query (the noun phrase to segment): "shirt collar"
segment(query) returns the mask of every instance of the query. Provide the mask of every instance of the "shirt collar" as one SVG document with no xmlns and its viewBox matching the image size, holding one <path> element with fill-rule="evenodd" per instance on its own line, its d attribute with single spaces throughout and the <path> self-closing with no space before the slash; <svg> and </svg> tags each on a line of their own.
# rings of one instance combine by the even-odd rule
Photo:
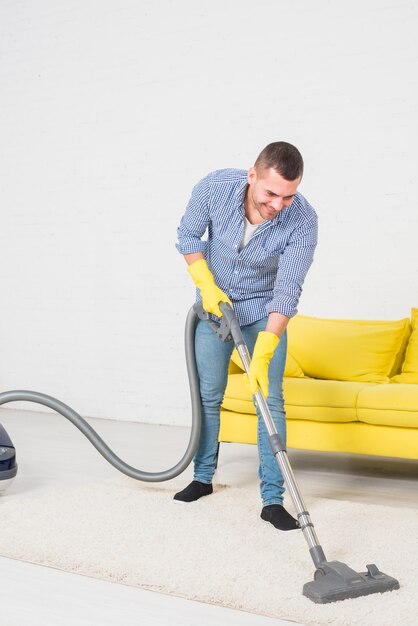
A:
<svg viewBox="0 0 418 626">
<path fill-rule="evenodd" d="M 242 207 L 243 210 L 244 208 L 244 202 L 246 190 L 248 185 L 247 180 L 246 178 L 244 179 L 238 183 L 235 192 L 235 200 L 238 207 Z"/>
</svg>

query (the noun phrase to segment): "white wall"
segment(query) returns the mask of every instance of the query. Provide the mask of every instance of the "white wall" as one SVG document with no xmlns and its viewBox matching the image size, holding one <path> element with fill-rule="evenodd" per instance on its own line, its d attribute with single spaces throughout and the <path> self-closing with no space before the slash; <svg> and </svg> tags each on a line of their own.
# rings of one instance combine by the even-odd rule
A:
<svg viewBox="0 0 418 626">
<path fill-rule="evenodd" d="M 409 316 L 411 306 L 418 306 L 418 221 L 416 163 L 417 129 L 417 3 L 413 0 L 320 1 L 179 0 L 8 0 L 0 3 L 1 56 L 0 308 L 0 387 L 39 389 L 63 400 L 85 415 L 168 423 L 189 423 L 189 399 L 183 353 L 183 322 L 195 292 L 174 245 L 177 225 L 195 182 L 213 168 L 251 166 L 259 151 L 269 142 L 282 139 L 297 144 L 305 158 L 306 172 L 301 189 L 320 214 L 320 244 L 300 304 L 300 313 L 329 317 L 393 319 Z"/>
</svg>

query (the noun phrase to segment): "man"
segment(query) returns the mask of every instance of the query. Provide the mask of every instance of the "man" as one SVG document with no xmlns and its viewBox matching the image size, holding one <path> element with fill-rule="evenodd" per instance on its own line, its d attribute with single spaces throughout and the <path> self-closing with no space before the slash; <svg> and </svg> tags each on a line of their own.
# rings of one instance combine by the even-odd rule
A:
<svg viewBox="0 0 418 626">
<path fill-rule="evenodd" d="M 250 170 L 228 169 L 211 172 L 195 186 L 178 230 L 178 251 L 185 256 L 189 272 L 198 289 L 198 299 L 202 299 L 203 306 L 216 320 L 222 316 L 218 303 L 227 302 L 233 306 L 252 357 L 249 380 L 251 393 L 256 394 L 259 385 L 266 398 L 280 436 L 286 441 L 286 427 L 282 386 L 287 344 L 286 326 L 290 318 L 295 315 L 304 280 L 312 261 L 317 241 L 317 217 L 313 208 L 297 190 L 303 174 L 303 159 L 297 148 L 285 142 L 274 142 L 265 147 Z M 202 406 L 202 429 L 199 446 L 194 459 L 194 481 L 174 496 L 175 502 L 192 502 L 213 492 L 212 479 L 217 463 L 218 438 L 221 406 L 227 382 L 229 362 L 234 342 L 222 343 L 204 321 L 199 321 L 196 328 L 195 345 Z M 283 531 L 298 528 L 299 524 L 283 507 L 283 477 L 271 450 L 263 420 L 257 408 L 260 492 L 263 505 L 261 518 Z M 208 230 L 207 242 L 200 240 Z"/>
</svg>

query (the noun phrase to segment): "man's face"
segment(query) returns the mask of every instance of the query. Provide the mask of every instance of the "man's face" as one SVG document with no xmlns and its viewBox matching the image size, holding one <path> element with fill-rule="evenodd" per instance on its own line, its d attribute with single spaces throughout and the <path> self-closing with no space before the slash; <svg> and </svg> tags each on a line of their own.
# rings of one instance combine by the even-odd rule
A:
<svg viewBox="0 0 418 626">
<path fill-rule="evenodd" d="M 248 177 L 248 198 L 251 207 L 255 209 L 264 220 L 273 220 L 283 208 L 290 206 L 302 177 L 300 177 L 293 181 L 287 181 L 278 173 L 273 168 L 257 171 L 254 167 L 249 170 Z"/>
</svg>

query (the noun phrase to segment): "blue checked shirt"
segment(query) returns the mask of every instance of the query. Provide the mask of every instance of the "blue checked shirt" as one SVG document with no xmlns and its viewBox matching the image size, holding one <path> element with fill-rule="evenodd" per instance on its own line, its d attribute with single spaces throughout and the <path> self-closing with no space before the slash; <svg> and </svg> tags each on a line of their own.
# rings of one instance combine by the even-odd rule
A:
<svg viewBox="0 0 418 626">
<path fill-rule="evenodd" d="M 292 318 L 297 312 L 297 307 L 305 277 L 312 263 L 317 240 L 317 216 L 313 208 L 299 192 L 295 196 L 291 205 L 281 210 L 273 220 L 267 220 L 262 223 L 245 246 L 239 250 L 244 231 L 244 199 L 247 186 L 247 171 L 238 169 L 224 169 L 210 173 L 195 186 L 177 232 L 179 243 L 175 246 L 182 255 L 202 252 L 218 286 L 231 300 L 240 325 L 247 325 L 264 317 L 271 312 L 277 312 Z M 201 240 L 207 230 L 207 240 Z"/>
</svg>

